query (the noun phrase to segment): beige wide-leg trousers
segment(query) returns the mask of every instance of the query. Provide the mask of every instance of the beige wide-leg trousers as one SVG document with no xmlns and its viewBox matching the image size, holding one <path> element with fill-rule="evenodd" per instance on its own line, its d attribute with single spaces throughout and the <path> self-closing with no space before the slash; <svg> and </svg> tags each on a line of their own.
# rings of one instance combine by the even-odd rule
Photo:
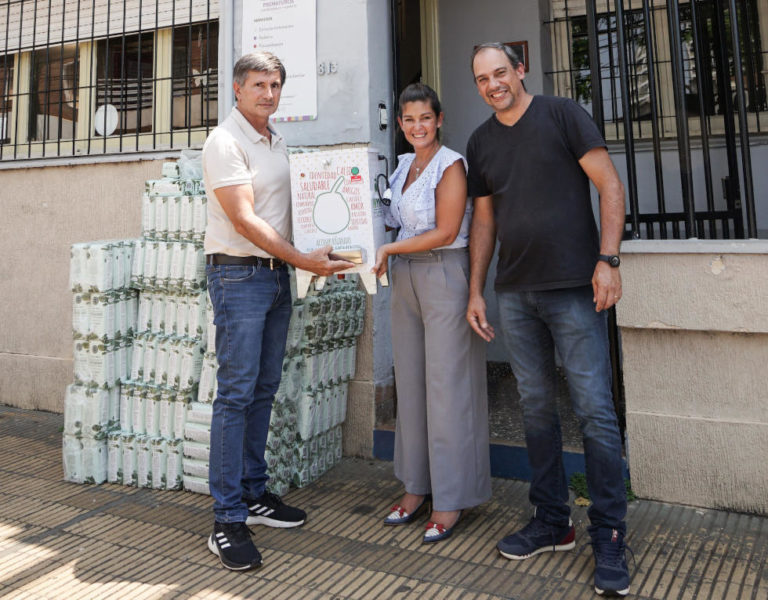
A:
<svg viewBox="0 0 768 600">
<path fill-rule="evenodd" d="M 465 318 L 468 296 L 469 252 L 464 248 L 395 256 L 392 262 L 391 324 L 397 398 L 397 412 L 394 463 L 396 477 L 403 482 L 406 491 L 417 495 L 432 493 L 434 510 L 449 511 L 472 507 L 484 502 L 491 497 L 486 369 L 484 341 L 472 331 Z"/>
</svg>

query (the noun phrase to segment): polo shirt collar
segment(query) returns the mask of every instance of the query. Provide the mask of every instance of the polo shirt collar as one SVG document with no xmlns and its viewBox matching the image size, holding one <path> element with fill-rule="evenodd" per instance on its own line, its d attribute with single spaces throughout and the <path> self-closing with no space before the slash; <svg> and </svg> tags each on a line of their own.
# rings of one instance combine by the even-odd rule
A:
<svg viewBox="0 0 768 600">
<path fill-rule="evenodd" d="M 235 105 L 232 109 L 231 113 L 235 121 L 249 140 L 254 143 L 258 143 L 263 140 L 269 147 L 270 143 L 269 140 L 258 132 L 247 120 Z M 279 132 L 275 128 L 272 123 L 268 123 L 268 127 L 272 135 L 272 146 L 283 139 Z"/>
</svg>

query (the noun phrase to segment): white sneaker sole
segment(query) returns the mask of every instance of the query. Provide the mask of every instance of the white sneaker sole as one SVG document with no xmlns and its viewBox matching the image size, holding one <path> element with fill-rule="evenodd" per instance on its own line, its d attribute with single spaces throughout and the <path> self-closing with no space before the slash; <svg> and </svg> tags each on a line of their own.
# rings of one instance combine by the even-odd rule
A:
<svg viewBox="0 0 768 600">
<path fill-rule="evenodd" d="M 304 524 L 305 520 L 290 522 L 277 520 L 262 516 L 248 516 L 246 520 L 246 525 L 263 525 L 275 528 L 292 528 L 300 526 Z"/>
<path fill-rule="evenodd" d="M 232 566 L 225 563 L 223 558 L 220 553 L 218 547 L 213 540 L 212 536 L 209 536 L 207 544 L 210 551 L 218 557 L 223 567 L 235 571 L 243 571 L 253 569 L 261 566 L 263 564 L 260 562 L 255 564 L 242 566 Z"/>
<path fill-rule="evenodd" d="M 610 591 L 609 593 L 613 595 L 626 596 L 629 592 L 629 587 L 622 590 Z M 606 590 L 602 590 L 596 586 L 594 589 L 597 594 L 602 596 L 606 594 Z"/>
<path fill-rule="evenodd" d="M 542 547 L 527 555 L 515 555 L 503 552 L 503 551 L 497 548 L 501 555 L 511 560 L 524 560 L 539 554 L 547 552 L 556 552 L 572 550 L 575 546 L 575 540 L 567 544 L 558 545 L 553 547 Z"/>
</svg>

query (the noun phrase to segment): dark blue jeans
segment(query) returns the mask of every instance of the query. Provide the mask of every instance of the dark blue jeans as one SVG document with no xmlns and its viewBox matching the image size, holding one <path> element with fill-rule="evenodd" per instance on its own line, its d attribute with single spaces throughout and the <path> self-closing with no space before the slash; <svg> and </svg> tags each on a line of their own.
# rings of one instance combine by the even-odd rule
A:
<svg viewBox="0 0 768 600">
<path fill-rule="evenodd" d="M 208 265 L 206 269 L 216 328 L 216 352 L 218 363 L 218 393 L 213 405 L 210 442 L 209 483 L 214 503 L 215 520 L 219 522 L 245 522 L 249 513 L 243 497 L 258 497 L 263 493 L 268 478 L 264 456 L 273 399 L 280 381 L 291 309 L 289 277 L 287 269 L 271 270 L 262 266 Z"/>
<path fill-rule="evenodd" d="M 592 501 L 588 513 L 591 523 L 591 532 L 598 527 L 611 527 L 625 531 L 626 499 L 621 454 L 621 440 L 611 392 L 611 373 L 607 329 L 607 313 L 595 313 L 591 286 L 531 292 L 501 292 L 497 294 L 502 328 L 521 399 L 529 460 L 532 470 L 530 501 L 536 508 L 537 517 L 555 525 L 566 525 L 569 519 L 568 490 L 562 458 L 562 434 L 555 400 L 556 378 L 554 350 L 558 351 L 566 376 L 574 411 L 578 418 L 583 436 L 587 482 Z"/>
</svg>

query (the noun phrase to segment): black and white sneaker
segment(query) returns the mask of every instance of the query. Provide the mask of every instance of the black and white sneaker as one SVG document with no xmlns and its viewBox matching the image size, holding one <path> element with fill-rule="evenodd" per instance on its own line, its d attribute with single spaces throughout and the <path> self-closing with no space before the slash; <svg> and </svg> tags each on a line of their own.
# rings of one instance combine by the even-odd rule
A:
<svg viewBox="0 0 768 600">
<path fill-rule="evenodd" d="M 248 505 L 249 515 L 246 521 L 247 525 L 255 525 L 259 524 L 277 528 L 290 528 L 302 525 L 306 519 L 306 514 L 303 510 L 284 504 L 280 497 L 269 492 L 265 491 L 259 498 L 253 499 L 246 498 L 245 501 Z"/>
<path fill-rule="evenodd" d="M 222 565 L 231 570 L 247 570 L 261 566 L 262 558 L 252 541 L 248 527 L 243 522 L 225 523 L 215 522 L 213 532 L 208 540 L 208 547 L 211 552 L 218 556 Z"/>
</svg>

